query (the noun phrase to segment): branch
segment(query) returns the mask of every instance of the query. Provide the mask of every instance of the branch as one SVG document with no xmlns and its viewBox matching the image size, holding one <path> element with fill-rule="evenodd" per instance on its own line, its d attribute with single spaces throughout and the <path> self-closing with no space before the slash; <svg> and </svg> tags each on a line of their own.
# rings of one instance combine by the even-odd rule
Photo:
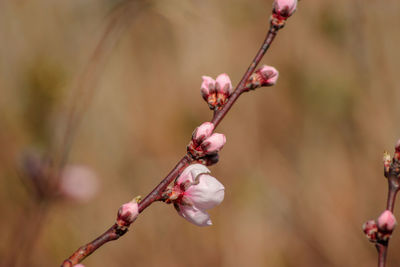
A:
<svg viewBox="0 0 400 267">
<path fill-rule="evenodd" d="M 388 191 L 386 209 L 379 217 L 377 220 L 370 220 L 363 225 L 363 229 L 370 241 L 374 243 L 378 253 L 378 267 L 385 267 L 388 249 L 389 241 L 396 224 L 396 220 L 393 214 L 396 197 L 400 187 L 400 139 L 395 148 L 395 153 L 392 159 L 386 151 L 384 154 L 383 160 L 384 166 L 384 174 L 388 182 Z"/>
<path fill-rule="evenodd" d="M 214 130 L 219 124 L 242 93 L 248 91 L 245 87 L 250 77 L 270 46 L 278 32 L 284 25 L 287 18 L 294 12 L 295 8 L 290 10 L 290 12 L 284 8 L 285 13 L 280 13 L 280 11 L 274 8 L 269 30 L 261 47 L 236 88 L 226 103 L 222 106 L 221 110 L 215 111 L 213 118 L 211 123 L 215 126 Z M 106 243 L 117 239 L 126 233 L 129 227 L 134 220 L 132 220 L 122 225 L 117 222 L 101 235 L 91 242 L 81 247 L 77 250 L 67 259 L 63 262 L 62 267 L 71 267 L 80 262 L 99 248 Z M 143 200 L 138 203 L 138 213 L 142 212 L 155 201 L 165 200 L 163 195 L 169 184 L 177 178 L 183 170 L 185 168 L 193 162 L 200 159 L 193 154 L 189 152 L 182 158 L 170 172 Z"/>
</svg>

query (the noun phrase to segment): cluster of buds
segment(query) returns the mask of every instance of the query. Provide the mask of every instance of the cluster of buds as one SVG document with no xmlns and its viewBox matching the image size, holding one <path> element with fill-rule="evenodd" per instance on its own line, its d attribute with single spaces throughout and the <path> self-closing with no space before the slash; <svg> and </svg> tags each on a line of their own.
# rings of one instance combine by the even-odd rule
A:
<svg viewBox="0 0 400 267">
<path fill-rule="evenodd" d="M 370 242 L 377 243 L 382 243 L 384 244 L 388 242 L 397 223 L 395 218 L 392 212 L 386 209 L 378 218 L 377 220 L 370 220 L 363 224 L 363 230 Z"/>
<path fill-rule="evenodd" d="M 167 203 L 173 203 L 175 208 L 182 217 L 194 224 L 200 226 L 208 226 L 212 225 L 210 217 L 206 210 L 208 210 L 220 204 L 224 198 L 224 187 L 217 179 L 210 175 L 210 170 L 202 164 L 194 164 L 187 167 L 175 181 L 172 187 L 168 189 L 164 192 L 164 201 Z"/>
<path fill-rule="evenodd" d="M 140 201 L 141 197 L 139 196 L 137 197 L 131 201 L 122 205 L 119 209 L 117 214 L 117 218 L 116 222 L 119 227 L 123 229 L 125 229 L 128 227 L 135 221 L 139 214 L 138 203 Z"/>
<path fill-rule="evenodd" d="M 273 4 L 273 13 L 271 19 L 271 23 L 275 26 L 279 27 L 280 28 L 284 26 L 286 20 L 296 11 L 297 5 L 298 0 L 275 0 Z"/>
<path fill-rule="evenodd" d="M 222 148 L 226 142 L 226 139 L 224 135 L 219 133 L 213 133 L 214 128 L 214 124 L 210 122 L 205 122 L 195 129 L 192 135 L 192 138 L 190 142 L 187 147 L 188 153 L 195 159 L 206 165 L 210 165 L 215 164 L 218 160 L 218 153 Z"/>
<path fill-rule="evenodd" d="M 245 90 L 250 91 L 248 90 L 253 90 L 260 87 L 263 87 L 275 85 L 278 79 L 279 73 L 275 68 L 271 66 L 263 65 L 263 66 L 255 71 L 250 77 L 247 82 L 245 86 Z"/>
<path fill-rule="evenodd" d="M 223 106 L 228 100 L 233 91 L 231 81 L 228 75 L 224 73 L 219 75 L 215 80 L 208 76 L 202 76 L 203 81 L 201 85 L 201 92 L 202 96 L 209 106 L 210 110 L 220 110 Z"/>
</svg>

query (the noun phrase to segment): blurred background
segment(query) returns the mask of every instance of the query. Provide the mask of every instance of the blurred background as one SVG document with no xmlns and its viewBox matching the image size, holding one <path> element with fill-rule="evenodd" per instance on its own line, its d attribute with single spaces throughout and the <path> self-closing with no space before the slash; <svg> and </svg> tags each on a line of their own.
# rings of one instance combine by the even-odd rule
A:
<svg viewBox="0 0 400 267">
<path fill-rule="evenodd" d="M 130 1 L 95 0 L 77 1 L 23 0 L 3 1 L 0 8 L 0 266 L 57 266 L 76 249 L 99 235 L 114 222 L 118 207 L 138 195 L 146 195 L 171 169 L 182 156 L 194 128 L 212 116 L 200 94 L 201 76 L 228 73 L 236 85 L 265 37 L 273 0 L 186 0 L 152 0 Z M 378 217 L 385 207 L 387 185 L 383 173 L 382 157 L 384 149 L 391 152 L 400 134 L 400 82 L 396 79 L 400 66 L 399 1 L 338 0 L 334 1 L 307 0 L 299 2 L 298 10 L 279 34 L 262 63 L 275 66 L 281 73 L 277 86 L 257 90 L 242 96 L 218 129 L 227 136 L 227 143 L 220 155 L 220 162 L 211 168 L 212 172 L 227 188 L 224 203 L 210 211 L 214 225 L 206 228 L 196 227 L 178 216 L 172 206 L 156 203 L 143 213 L 123 238 L 107 244 L 83 262 L 87 266 L 139 266 L 192 267 L 215 266 L 227 267 L 246 266 L 303 267 L 316 266 L 376 266 L 377 256 L 374 246 L 364 237 L 360 226 L 367 220 Z M 395 230 L 389 249 L 388 266 L 399 266 L 400 234 Z M 48 177 L 60 177 L 59 184 Z"/>
</svg>

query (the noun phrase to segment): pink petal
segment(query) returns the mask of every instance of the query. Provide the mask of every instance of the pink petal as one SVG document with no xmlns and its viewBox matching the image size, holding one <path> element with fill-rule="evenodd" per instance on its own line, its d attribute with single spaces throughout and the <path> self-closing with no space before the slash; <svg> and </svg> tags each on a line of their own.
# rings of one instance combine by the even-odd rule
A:
<svg viewBox="0 0 400 267">
<path fill-rule="evenodd" d="M 270 86 L 276 84 L 277 81 L 279 76 L 279 72 L 274 67 L 266 65 L 264 65 L 259 71 L 259 72 L 262 76 L 264 80 L 263 83 L 264 86 Z"/>
<path fill-rule="evenodd" d="M 214 133 L 203 141 L 202 146 L 203 150 L 208 154 L 214 153 L 219 151 L 223 147 L 226 142 L 226 140 L 225 135 L 218 133 Z"/>
<path fill-rule="evenodd" d="M 208 95 L 212 93 L 214 93 L 215 89 L 215 80 L 208 76 L 202 76 L 203 81 L 201 85 L 201 93 L 204 99 L 207 100 Z"/>
<path fill-rule="evenodd" d="M 210 122 L 205 122 L 196 128 L 192 136 L 192 138 L 195 142 L 199 143 L 203 140 L 211 135 L 214 129 L 214 124 Z"/>
<path fill-rule="evenodd" d="M 179 214 L 184 218 L 190 222 L 196 225 L 201 226 L 211 226 L 212 224 L 209 214 L 205 211 L 199 209 L 193 206 L 185 206 L 181 205 L 179 206 L 180 210 Z"/>
<path fill-rule="evenodd" d="M 379 217 L 377 221 L 378 228 L 385 231 L 389 231 L 389 232 L 393 231 L 395 226 L 397 223 L 395 218 L 392 212 L 388 210 L 385 210 Z"/>
<path fill-rule="evenodd" d="M 201 164 L 193 164 L 186 167 L 186 168 L 178 178 L 177 181 L 178 185 L 179 184 L 183 183 L 189 180 L 189 182 L 193 183 L 195 178 L 200 174 L 203 173 L 210 173 L 210 170 L 205 166 Z"/>
<path fill-rule="evenodd" d="M 297 0 L 275 0 L 273 5 L 274 9 L 275 12 L 282 16 L 287 17 L 291 16 L 295 11 L 297 7 Z"/>
<path fill-rule="evenodd" d="M 227 95 L 230 95 L 233 91 L 231 81 L 228 75 L 224 73 L 218 76 L 216 80 L 216 90 Z"/>
<path fill-rule="evenodd" d="M 210 209 L 218 205 L 223 201 L 224 197 L 224 186 L 215 178 L 208 174 L 203 174 L 199 176 L 199 183 L 190 187 L 185 193 L 186 197 L 190 199 L 194 206 L 201 209 L 205 210 Z"/>
</svg>

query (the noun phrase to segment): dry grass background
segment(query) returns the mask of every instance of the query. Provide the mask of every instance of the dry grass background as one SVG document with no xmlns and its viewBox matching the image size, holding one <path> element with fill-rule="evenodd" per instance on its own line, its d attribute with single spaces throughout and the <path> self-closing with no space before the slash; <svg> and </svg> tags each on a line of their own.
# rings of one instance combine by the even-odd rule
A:
<svg viewBox="0 0 400 267">
<path fill-rule="evenodd" d="M 265 36 L 272 0 L 168 1 L 159 0 L 125 1 L 95 0 L 79 1 L 21 0 L 9 1 L 1 0 L 0 8 L 0 258 L 4 259 L 15 249 L 19 255 L 18 266 L 57 266 L 79 246 L 93 238 L 113 223 L 118 206 L 139 194 L 146 195 L 183 155 L 192 130 L 211 115 L 199 92 L 202 75 L 215 76 L 226 71 L 236 85 Z M 332 1 L 302 0 L 298 10 L 278 36 L 263 62 L 274 66 L 281 72 L 277 86 L 256 91 L 241 98 L 219 128 L 227 137 L 227 144 L 220 154 L 221 160 L 211 171 L 227 187 L 224 203 L 211 211 L 214 226 L 207 228 L 200 228 L 190 224 L 177 215 L 173 208 L 160 203 L 145 211 L 123 238 L 102 248 L 84 262 L 86 266 L 218 266 L 225 267 L 248 266 L 376 266 L 376 251 L 363 235 L 360 226 L 368 219 L 377 217 L 385 207 L 386 187 L 381 160 L 383 150 L 393 151 L 393 146 L 400 135 L 400 83 L 397 77 L 400 66 L 399 1 L 340 0 Z M 102 187 L 95 198 L 85 203 L 59 201 L 51 206 L 32 249 L 13 248 L 17 239 L 25 240 L 32 232 L 36 211 L 31 198 L 14 172 L 21 154 L 27 150 L 47 152 L 65 130 L 66 116 L 71 108 L 71 101 L 82 107 L 68 163 L 89 165 L 98 175 Z M 77 99 L 71 100 L 81 76 L 109 21 L 116 17 L 120 18 L 85 81 Z M 389 266 L 400 265 L 400 235 L 395 231 L 389 251 Z"/>
</svg>

